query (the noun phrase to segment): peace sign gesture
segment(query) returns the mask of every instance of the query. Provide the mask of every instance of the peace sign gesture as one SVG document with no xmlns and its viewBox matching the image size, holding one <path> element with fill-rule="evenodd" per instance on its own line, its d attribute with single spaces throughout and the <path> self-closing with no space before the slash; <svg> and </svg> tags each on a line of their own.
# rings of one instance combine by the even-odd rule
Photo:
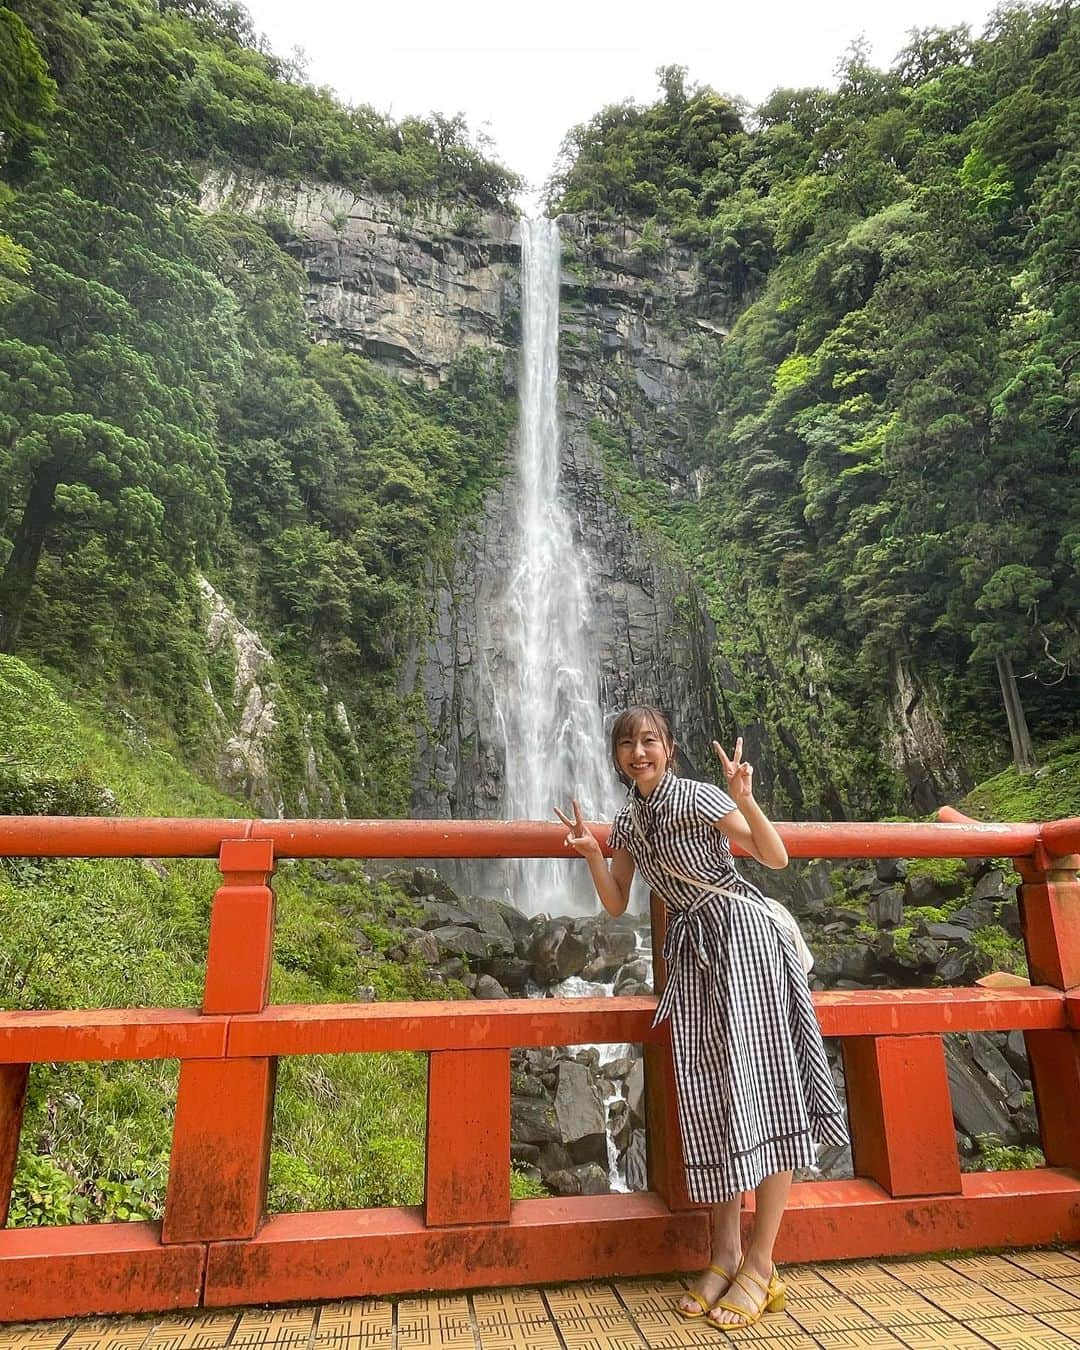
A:
<svg viewBox="0 0 1080 1350">
<path fill-rule="evenodd" d="M 742 760 L 743 739 L 739 737 L 736 742 L 733 755 L 730 759 L 719 742 L 713 741 L 713 747 L 722 765 L 727 782 L 728 793 L 737 804 L 753 798 L 753 767 Z"/>
<path fill-rule="evenodd" d="M 560 820 L 570 831 L 566 838 L 565 843 L 576 850 L 580 855 L 587 858 L 592 855 L 601 856 L 600 846 L 596 839 L 586 827 L 582 818 L 580 804 L 573 798 L 572 805 L 574 816 L 572 820 L 556 806 L 552 808 Z"/>
</svg>

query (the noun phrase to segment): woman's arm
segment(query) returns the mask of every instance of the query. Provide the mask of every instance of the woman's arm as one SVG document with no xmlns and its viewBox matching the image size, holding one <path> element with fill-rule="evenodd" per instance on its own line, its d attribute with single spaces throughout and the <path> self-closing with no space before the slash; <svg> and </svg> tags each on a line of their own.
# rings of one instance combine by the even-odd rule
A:
<svg viewBox="0 0 1080 1350">
<path fill-rule="evenodd" d="M 753 767 L 742 761 L 742 737 L 737 740 L 733 757 L 729 759 L 720 744 L 714 741 L 714 748 L 724 768 L 729 793 L 737 808 L 715 822 L 714 826 L 765 866 L 779 870 L 787 865 L 788 854 L 781 838 L 754 798 L 752 785 Z"/>
<path fill-rule="evenodd" d="M 573 821 L 556 807 L 555 812 L 570 831 L 565 842 L 586 859 L 594 885 L 603 907 L 614 916 L 622 915 L 627 908 L 635 865 L 631 854 L 626 849 L 616 848 L 613 852 L 610 867 L 601 850 L 599 843 L 582 821 L 579 803 L 573 800 L 574 817 Z"/>
</svg>

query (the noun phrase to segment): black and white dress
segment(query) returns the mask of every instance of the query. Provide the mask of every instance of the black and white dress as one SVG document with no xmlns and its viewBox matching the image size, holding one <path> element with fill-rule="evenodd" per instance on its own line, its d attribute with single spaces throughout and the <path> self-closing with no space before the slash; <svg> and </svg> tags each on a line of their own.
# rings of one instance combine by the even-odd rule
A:
<svg viewBox="0 0 1080 1350">
<path fill-rule="evenodd" d="M 844 1145 L 848 1138 L 844 1112 L 836 1095 L 806 977 L 793 936 L 772 913 L 762 893 L 737 873 L 728 840 L 713 824 L 736 808 L 733 799 L 712 784 L 679 778 L 669 771 L 647 798 L 633 787 L 613 823 L 609 846 L 628 850 L 648 885 L 665 900 L 667 984 L 658 1004 L 654 1025 L 669 1018 L 689 1197 L 699 1203 L 715 1203 L 755 1187 L 768 1175 L 815 1163 L 817 1142 Z M 736 898 L 710 893 L 667 873 L 660 864 L 736 893 Z"/>
</svg>

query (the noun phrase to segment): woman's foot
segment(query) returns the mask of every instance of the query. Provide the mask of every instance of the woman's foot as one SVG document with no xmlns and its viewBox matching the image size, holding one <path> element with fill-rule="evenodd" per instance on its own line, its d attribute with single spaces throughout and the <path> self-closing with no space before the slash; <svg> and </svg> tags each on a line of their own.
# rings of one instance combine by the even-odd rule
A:
<svg viewBox="0 0 1080 1350">
<path fill-rule="evenodd" d="M 719 1296 L 732 1307 L 725 1308 L 714 1305 L 708 1315 L 708 1320 L 719 1328 L 733 1330 L 758 1320 L 764 1310 L 775 1301 L 782 1303 L 783 1286 L 775 1276 L 775 1269 L 771 1261 L 763 1263 L 749 1252 L 726 1292 Z"/>
<path fill-rule="evenodd" d="M 718 1259 L 695 1281 L 690 1290 L 679 1299 L 677 1308 L 685 1317 L 704 1316 L 728 1290 L 734 1272 L 738 1269 L 742 1255 L 736 1252 L 727 1259 Z"/>
</svg>

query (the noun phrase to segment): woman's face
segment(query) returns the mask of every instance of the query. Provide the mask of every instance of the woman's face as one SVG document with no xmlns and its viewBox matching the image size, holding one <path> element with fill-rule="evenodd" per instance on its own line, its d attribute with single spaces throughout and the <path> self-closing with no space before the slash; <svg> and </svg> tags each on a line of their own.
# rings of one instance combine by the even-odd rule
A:
<svg viewBox="0 0 1080 1350">
<path fill-rule="evenodd" d="M 667 769 L 670 758 L 669 750 L 659 730 L 649 722 L 643 721 L 634 729 L 630 730 L 618 740 L 615 748 L 618 767 L 624 776 L 637 786 L 642 795 L 647 796 L 663 777 Z"/>
</svg>

